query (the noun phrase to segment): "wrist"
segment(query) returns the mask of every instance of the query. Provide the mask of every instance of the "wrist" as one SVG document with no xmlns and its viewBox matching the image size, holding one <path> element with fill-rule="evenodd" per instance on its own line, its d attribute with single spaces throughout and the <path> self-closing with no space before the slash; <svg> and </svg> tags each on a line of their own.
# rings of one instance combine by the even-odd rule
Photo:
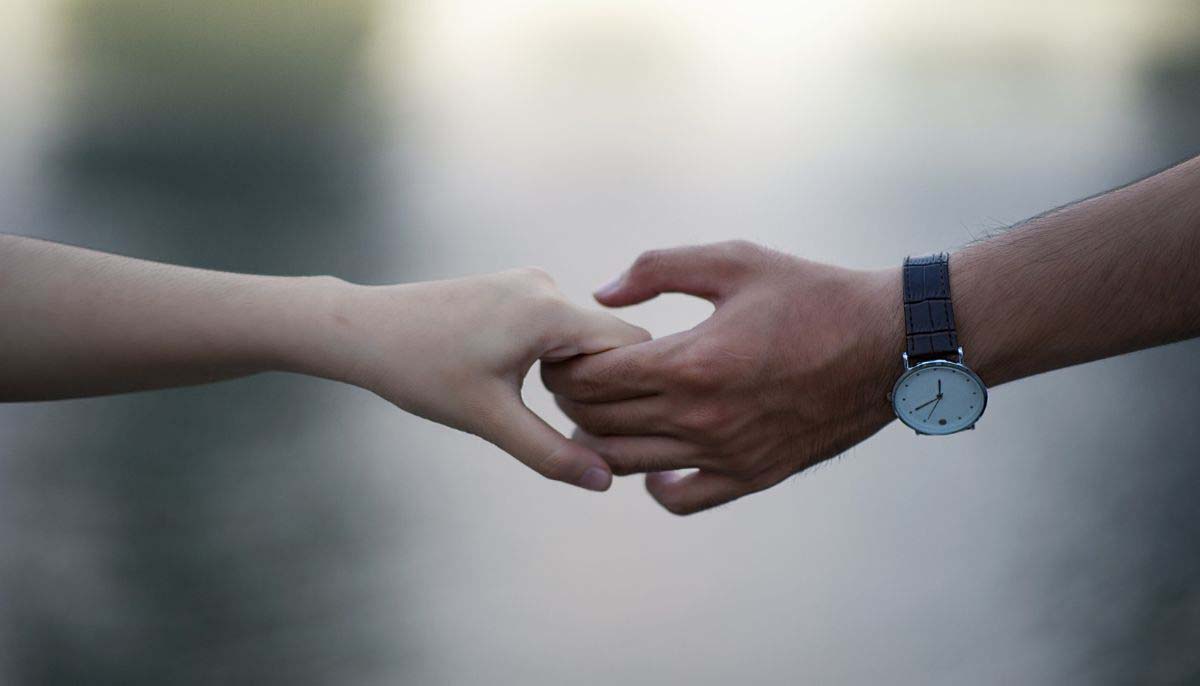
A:
<svg viewBox="0 0 1200 686">
<path fill-rule="evenodd" d="M 819 410 L 823 416 L 835 419 L 839 431 L 856 437 L 856 441 L 876 431 L 895 417 L 887 396 L 902 370 L 901 357 L 904 341 L 900 269 L 861 271 L 801 262 L 799 272 L 802 277 L 792 286 L 796 307 L 793 338 L 807 342 L 794 359 L 797 387 L 803 398 L 814 392 L 830 405 Z"/>
<path fill-rule="evenodd" d="M 353 284 L 331 276 L 287 277 L 272 285 L 268 297 L 271 303 L 274 325 L 266 328 L 268 356 L 271 370 L 303 374 L 336 380 L 347 380 L 351 373 L 347 359 L 351 353 L 354 303 L 368 287 Z"/>
<path fill-rule="evenodd" d="M 869 420 L 881 423 L 888 423 L 895 416 L 887 396 L 902 370 L 901 355 L 905 348 L 905 335 L 902 311 L 902 271 L 898 267 L 861 273 L 857 308 L 861 329 L 859 355 L 863 372 L 863 400 Z"/>
<path fill-rule="evenodd" d="M 1036 366 L 1035 354 L 1040 348 L 1025 341 L 1011 340 L 1013 336 L 1033 328 L 1016 326 L 996 327 L 992 325 L 998 315 L 1003 316 L 1003 307 L 1011 298 L 997 299 L 1000 288 L 986 282 L 987 275 L 996 271 L 988 265 L 989 257 L 986 243 L 950 254 L 950 283 L 959 341 L 964 351 L 965 362 L 990 388 L 1033 372 L 1022 370 L 1022 366 Z M 1039 331 L 1032 340 L 1045 339 L 1047 335 Z"/>
</svg>

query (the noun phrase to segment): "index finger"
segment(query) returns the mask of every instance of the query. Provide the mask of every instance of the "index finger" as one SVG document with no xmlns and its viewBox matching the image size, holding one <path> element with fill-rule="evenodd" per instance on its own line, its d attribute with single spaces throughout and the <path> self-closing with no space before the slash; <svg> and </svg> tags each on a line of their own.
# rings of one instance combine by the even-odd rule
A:
<svg viewBox="0 0 1200 686">
<path fill-rule="evenodd" d="M 662 390 L 657 381 L 658 361 L 661 357 L 665 338 L 617 348 L 596 354 L 579 356 L 560 362 L 541 362 L 541 377 L 546 388 L 555 394 L 580 402 L 610 402 L 652 395 Z"/>
</svg>

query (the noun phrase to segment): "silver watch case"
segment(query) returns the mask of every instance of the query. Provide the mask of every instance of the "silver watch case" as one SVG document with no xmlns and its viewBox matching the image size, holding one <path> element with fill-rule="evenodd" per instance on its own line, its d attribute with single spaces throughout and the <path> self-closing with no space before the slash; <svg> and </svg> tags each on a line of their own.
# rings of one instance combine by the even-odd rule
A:
<svg viewBox="0 0 1200 686">
<path fill-rule="evenodd" d="M 916 435 L 920 436 L 931 435 L 951 435 L 967 430 L 974 430 L 976 424 L 986 411 L 988 396 L 988 391 L 987 387 L 976 373 L 964 364 L 964 355 L 962 347 L 957 349 L 958 361 L 937 359 L 910 365 L 907 352 L 901 353 L 905 371 L 899 376 L 893 386 L 892 391 L 887 394 L 887 399 L 898 419 L 907 426 L 913 429 Z M 978 383 L 983 392 L 982 407 L 974 423 L 957 431 L 947 434 L 930 434 L 919 430 L 908 424 L 896 410 L 893 400 L 902 382 L 916 371 L 934 367 L 951 367 L 968 375 Z"/>
</svg>

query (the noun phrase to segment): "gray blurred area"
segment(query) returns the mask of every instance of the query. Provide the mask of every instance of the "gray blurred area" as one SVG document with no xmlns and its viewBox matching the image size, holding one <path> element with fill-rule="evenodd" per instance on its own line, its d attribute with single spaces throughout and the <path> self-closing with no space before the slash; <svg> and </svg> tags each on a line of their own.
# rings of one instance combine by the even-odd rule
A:
<svg viewBox="0 0 1200 686">
<path fill-rule="evenodd" d="M 13 684 L 358 683 L 388 676 L 403 662 L 375 598 L 393 591 L 374 578 L 371 525 L 386 516 L 348 439 L 344 389 L 278 376 L 208 388 L 21 408 L 23 431 L 6 430 L 4 439 L 3 654 Z M 65 241 L 135 256 L 208 268 L 274 274 L 338 273 L 362 281 L 386 271 L 370 226 L 370 95 L 360 77 L 364 40 L 377 10 L 371 2 L 105 2 L 69 2 L 54 8 L 64 69 L 61 120 L 45 150 L 47 186 L 41 223 L 21 228 Z"/>
<path fill-rule="evenodd" d="M 1186 684 L 1200 679 L 1200 345 L 1190 341 L 999 387 L 979 430 L 943 441 L 919 440 L 895 425 L 838 459 L 758 496 L 685 520 L 666 515 L 628 478 L 601 497 L 546 483 L 481 441 L 403 415 L 367 393 L 321 381 L 273 374 L 205 387 L 90 400 L 0 407 L 0 683 L 833 684 Z M 815 259 L 868 268 L 963 244 L 1038 212 L 1141 177 L 1200 150 L 1200 6 L 1190 0 L 987 0 L 952 8 L 933 0 L 809 2 L 658 0 L 57 1 L 0 1 L 0 222 L 5 230 L 192 266 L 280 274 L 331 274 L 367 283 L 436 278 L 537 263 L 579 300 L 647 248 L 742 237 Z M 708 308 L 670 296 L 622 313 L 659 336 L 695 324 Z M 534 378 L 525 397 L 559 427 L 569 428 Z"/>
</svg>

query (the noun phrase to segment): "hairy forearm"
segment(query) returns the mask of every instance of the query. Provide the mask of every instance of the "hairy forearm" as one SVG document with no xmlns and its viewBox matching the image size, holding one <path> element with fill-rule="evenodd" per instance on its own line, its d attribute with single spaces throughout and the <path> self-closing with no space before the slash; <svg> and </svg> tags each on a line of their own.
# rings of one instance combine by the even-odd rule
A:
<svg viewBox="0 0 1200 686">
<path fill-rule="evenodd" d="M 1200 335 L 1200 157 L 1142 181 L 1043 215 L 1000 235 L 961 250 L 951 256 L 951 285 L 959 334 L 968 362 L 990 386 L 1030 375 Z"/>
<path fill-rule="evenodd" d="M 338 281 L 327 277 L 305 278 L 272 277 L 224 273 L 154 263 L 15 236 L 0 235 L 0 386 L 0 401 L 40 400 L 97 395 L 210 382 L 270 370 L 317 364 L 310 361 L 327 323 Z"/>
<path fill-rule="evenodd" d="M 714 314 L 694 328 L 643 344 L 542 367 L 543 379 L 563 410 L 581 429 L 580 436 L 619 473 L 647 472 L 646 486 L 654 498 L 677 515 L 697 512 L 767 488 L 866 439 L 896 418 L 889 396 L 902 372 L 900 353 L 906 349 L 902 269 L 855 271 L 818 264 L 740 241 L 645 252 L 622 275 L 595 293 L 600 303 L 616 307 L 636 304 L 672 291 L 709 299 Z M 1048 370 L 1200 335 L 1200 160 L 1195 160 L 1145 181 L 1049 214 L 951 256 L 951 285 L 958 335 L 968 362 L 990 386 Z M 922 406 L 931 418 L 944 396 L 940 379 Z"/>
</svg>

